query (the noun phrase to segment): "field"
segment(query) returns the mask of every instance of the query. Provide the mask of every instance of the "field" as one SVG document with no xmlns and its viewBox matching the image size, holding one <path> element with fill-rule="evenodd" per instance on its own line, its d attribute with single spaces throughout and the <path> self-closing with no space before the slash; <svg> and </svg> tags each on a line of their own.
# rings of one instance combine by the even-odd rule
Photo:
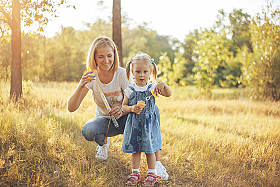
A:
<svg viewBox="0 0 280 187">
<path fill-rule="evenodd" d="M 254 101 L 243 96 L 242 90 L 236 89 L 214 89 L 212 99 L 200 99 L 193 97 L 195 89 L 191 87 L 178 88 L 172 88 L 173 94 L 170 98 L 157 98 L 157 104 L 160 110 L 161 116 L 162 146 L 161 161 L 166 168 L 170 176 L 170 180 L 161 182 L 160 186 L 265 186 L 280 186 L 280 102 Z M 89 93 L 79 109 L 74 114 L 67 111 L 67 101 L 76 88 L 77 83 L 38 83 L 31 85 L 25 85 L 24 89 L 25 95 L 19 102 L 15 103 L 9 100 L 9 84 L 1 82 L 0 99 L 0 186 L 125 186 L 126 176 L 131 172 L 130 161 L 130 154 L 121 153 L 122 135 L 111 138 L 108 161 L 98 161 L 95 157 L 97 144 L 85 140 L 81 134 L 81 128 L 86 121 L 94 116 L 95 105 Z M 143 154 L 141 165 L 141 178 L 144 179 L 147 170 Z"/>
</svg>

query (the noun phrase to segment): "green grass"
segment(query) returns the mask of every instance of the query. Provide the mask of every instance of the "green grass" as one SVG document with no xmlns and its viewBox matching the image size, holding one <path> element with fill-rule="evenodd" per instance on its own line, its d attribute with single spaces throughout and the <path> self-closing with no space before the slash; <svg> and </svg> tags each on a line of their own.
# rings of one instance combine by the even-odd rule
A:
<svg viewBox="0 0 280 187">
<path fill-rule="evenodd" d="M 211 99 L 198 98 L 194 87 L 178 87 L 172 88 L 173 94 L 170 98 L 159 97 L 156 102 L 160 110 L 161 116 L 162 145 L 161 160 L 170 175 L 170 180 L 161 182 L 161 186 L 280 186 L 280 170 L 279 166 L 280 152 L 280 102 L 254 101 L 245 98 L 243 90 L 237 89 L 214 89 Z M 95 115 L 95 105 L 89 93 L 79 109 L 73 113 L 67 112 L 67 101 L 76 88 L 77 83 L 37 83 L 30 86 L 28 92 L 19 102 L 15 103 L 9 100 L 9 84 L 1 82 L 0 101 L 0 186 L 125 186 L 126 176 L 131 172 L 130 159 L 130 154 L 121 153 L 122 135 L 111 138 L 108 161 L 99 161 L 95 159 L 96 149 L 96 143 L 86 141 L 81 134 L 81 128 L 85 122 Z M 144 155 L 141 164 L 141 177 L 145 178 L 146 166 Z"/>
</svg>

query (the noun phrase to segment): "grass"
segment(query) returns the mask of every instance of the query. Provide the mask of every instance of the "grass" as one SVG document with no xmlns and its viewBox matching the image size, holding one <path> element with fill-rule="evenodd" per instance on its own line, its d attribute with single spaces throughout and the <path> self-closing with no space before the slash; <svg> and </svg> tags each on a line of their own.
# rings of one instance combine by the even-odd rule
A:
<svg viewBox="0 0 280 187">
<path fill-rule="evenodd" d="M 170 176 L 170 180 L 161 182 L 161 186 L 280 186 L 280 170 L 279 166 L 280 152 L 280 102 L 254 101 L 245 98 L 243 91 L 238 89 L 214 89 L 212 99 L 199 99 L 195 96 L 195 87 L 183 87 L 181 88 L 172 88 L 174 94 L 169 98 L 158 98 L 157 102 L 161 115 L 162 146 L 161 159 Z M 28 93 L 17 103 L 11 102 L 8 97 L 9 93 L 9 84 L 1 82 L 0 99 L 0 186 L 125 186 L 126 176 L 131 172 L 130 161 L 130 154 L 121 153 L 122 135 L 111 138 L 111 143 L 109 151 L 109 158 L 106 162 L 94 159 L 96 144 L 85 140 L 82 136 L 80 131 L 85 122 L 95 115 L 95 105 L 89 93 L 77 111 L 73 113 L 67 112 L 67 100 L 76 88 L 77 83 L 37 83 L 30 87 Z M 145 178 L 146 165 L 144 155 L 141 164 L 141 177 Z"/>
</svg>

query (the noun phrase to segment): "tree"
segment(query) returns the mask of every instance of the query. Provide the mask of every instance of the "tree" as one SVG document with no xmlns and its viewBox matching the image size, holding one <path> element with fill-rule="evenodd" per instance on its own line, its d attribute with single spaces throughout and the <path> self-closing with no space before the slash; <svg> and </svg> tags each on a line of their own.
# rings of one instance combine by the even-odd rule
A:
<svg viewBox="0 0 280 187">
<path fill-rule="evenodd" d="M 39 78 L 40 75 L 44 72 L 44 68 L 42 62 L 42 53 L 43 55 L 42 46 L 42 41 L 45 37 L 41 35 L 37 34 L 27 34 L 23 33 L 21 37 L 22 38 L 21 47 L 22 47 L 21 52 L 22 68 L 22 76 L 23 80 L 32 80 Z"/>
<path fill-rule="evenodd" d="M 10 27 L 12 31 L 11 43 L 12 49 L 12 54 L 11 75 L 11 86 L 10 95 L 16 97 L 16 99 L 20 96 L 22 95 L 22 83 L 21 62 L 21 29 L 20 8 L 20 4 L 19 0 L 14 0 L 12 6 L 12 16 L 11 16 L 6 12 L 2 6 L 0 6 L 0 10 L 3 15 L 6 19 L 7 20 L 4 20 Z"/>
<path fill-rule="evenodd" d="M 256 98 L 269 98 L 276 101 L 280 100 L 280 34 L 280 28 L 279 24 L 280 18 L 280 13 L 279 9 L 273 10 L 272 4 L 268 3 L 266 10 L 263 10 L 263 13 L 255 18 L 251 26 L 251 30 L 253 53 L 248 53 L 248 50 L 245 49 L 241 50 L 240 55 L 239 55 L 242 60 L 243 64 L 242 72 L 243 74 L 242 79 L 250 91 L 250 94 Z"/>
<path fill-rule="evenodd" d="M 113 40 L 117 47 L 119 55 L 120 66 L 124 67 L 123 66 L 123 61 L 122 46 L 122 42 L 121 25 L 121 0 L 113 0 Z"/>
<path fill-rule="evenodd" d="M 217 19 L 218 19 L 215 23 L 213 27 L 214 29 L 217 33 L 222 30 L 226 31 L 228 36 L 226 37 L 231 37 L 232 43 L 231 49 L 230 50 L 234 52 L 234 56 L 236 56 L 236 54 L 237 50 L 242 48 L 244 44 L 245 45 L 252 51 L 252 45 L 250 41 L 251 36 L 250 31 L 251 16 L 246 13 L 245 12 L 244 14 L 242 9 L 234 9 L 231 13 L 227 14 L 225 13 L 223 9 L 222 9 L 218 11 L 220 13 L 217 15 Z M 227 19 L 229 22 L 229 26 L 226 21 Z"/>
<path fill-rule="evenodd" d="M 224 30 L 222 30 L 218 33 L 216 33 L 212 30 L 206 30 L 201 33 L 200 38 L 195 47 L 196 54 L 198 55 L 198 59 L 195 65 L 194 70 L 195 74 L 194 78 L 195 80 L 195 84 L 199 87 L 199 91 L 201 95 L 211 95 L 211 91 L 214 84 L 218 85 L 221 79 L 225 76 L 223 71 L 226 67 L 228 62 L 231 58 L 232 54 L 229 50 L 230 44 L 230 40 L 226 38 L 226 34 Z"/>
<path fill-rule="evenodd" d="M 162 56 L 160 56 L 159 60 L 160 60 L 158 65 L 159 71 L 159 81 L 163 81 L 167 83 L 168 84 L 173 84 L 172 78 L 174 73 L 173 74 L 172 63 L 167 55 L 166 51 L 165 53 L 162 54 Z"/>
<path fill-rule="evenodd" d="M 10 38 L 6 37 L 5 40 L 3 37 L 0 43 L 0 66 L 0 79 L 6 81 L 9 79 L 10 62 L 11 56 L 11 51 Z"/>
<path fill-rule="evenodd" d="M 0 22 L 5 23 L 10 27 L 2 27 L 0 28 L 2 35 L 9 29 L 11 30 L 11 44 L 12 52 L 11 75 L 11 83 L 10 94 L 11 98 L 15 97 L 16 100 L 22 96 L 22 86 L 21 47 L 21 22 L 22 20 L 25 26 L 29 26 L 36 22 L 39 24 L 38 31 L 43 31 L 43 25 L 47 24 L 48 20 L 46 16 L 48 14 L 56 11 L 56 7 L 65 4 L 65 0 L 61 0 L 61 1 L 57 3 L 51 1 L 47 1 L 41 0 L 43 1 L 21 0 L 2 0 L 0 3 Z"/>
<path fill-rule="evenodd" d="M 194 73 L 192 71 L 198 58 L 198 54 L 195 53 L 195 49 L 196 43 L 199 39 L 199 32 L 198 30 L 194 30 L 194 32 L 190 32 L 186 37 L 182 45 L 183 49 L 184 49 L 183 56 L 182 56 L 185 60 L 184 67 L 185 67 L 183 71 L 184 76 L 183 79 L 187 82 L 184 84 L 193 84 L 192 78 Z"/>
<path fill-rule="evenodd" d="M 86 51 L 83 51 L 83 40 L 77 38 L 81 35 L 79 31 L 75 31 L 73 27 L 62 27 L 62 31 L 60 35 L 56 35 L 56 36 L 52 38 L 55 49 L 56 50 L 52 52 L 50 48 L 48 49 L 48 53 L 50 53 L 52 57 L 52 59 L 47 60 L 47 63 L 51 65 L 50 68 L 52 71 L 49 75 L 48 79 L 54 81 L 68 81 L 79 80 L 81 75 L 85 69 L 85 65 L 84 63 L 86 60 Z M 57 78 L 55 79 L 53 78 L 53 74 Z M 53 61 L 54 63 L 50 62 Z"/>
<path fill-rule="evenodd" d="M 250 28 L 251 17 L 247 13 L 243 13 L 242 10 L 243 9 L 236 10 L 238 9 L 234 9 L 229 15 L 230 24 L 229 29 L 231 33 L 232 37 L 233 47 L 234 54 L 236 54 L 237 49 L 241 49 L 243 45 L 246 45 L 251 52 L 252 52 L 252 45 L 250 41 L 251 35 L 250 30 L 249 32 Z"/>
</svg>

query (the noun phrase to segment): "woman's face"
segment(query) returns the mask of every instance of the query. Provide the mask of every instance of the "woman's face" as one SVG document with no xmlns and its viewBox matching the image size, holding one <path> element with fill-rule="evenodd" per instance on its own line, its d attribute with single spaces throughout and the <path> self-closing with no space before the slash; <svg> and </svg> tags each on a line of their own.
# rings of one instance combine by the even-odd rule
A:
<svg viewBox="0 0 280 187">
<path fill-rule="evenodd" d="M 106 46 L 98 49 L 97 50 L 94 57 L 97 64 L 97 65 L 101 71 L 109 71 L 112 67 L 114 63 L 114 51 L 111 46 Z"/>
</svg>

